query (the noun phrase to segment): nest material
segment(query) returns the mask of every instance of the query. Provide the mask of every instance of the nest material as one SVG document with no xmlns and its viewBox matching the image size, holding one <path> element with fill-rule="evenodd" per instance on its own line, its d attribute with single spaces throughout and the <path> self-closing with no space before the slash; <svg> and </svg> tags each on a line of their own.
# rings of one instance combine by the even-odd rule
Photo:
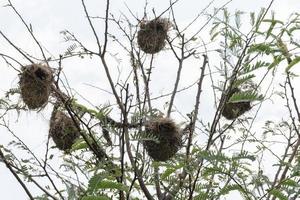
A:
<svg viewBox="0 0 300 200">
<path fill-rule="evenodd" d="M 240 102 L 230 103 L 228 102 L 226 103 L 223 111 L 222 114 L 226 119 L 231 120 L 238 118 L 240 116 L 251 109 L 251 106 L 250 101 L 245 101 L 247 102 Z M 230 99 L 234 93 L 236 93 L 240 92 L 240 89 L 236 88 L 233 88 L 229 93 L 228 99 Z"/>
<path fill-rule="evenodd" d="M 33 65 L 29 65 L 22 68 L 22 72 L 20 75 L 20 79 L 19 83 L 21 91 L 21 96 L 23 100 L 23 101 L 27 106 L 30 109 L 37 109 L 42 107 L 46 105 L 47 104 L 51 89 L 51 85 L 53 78 L 51 69 L 47 66 L 38 64 L 31 64 Z"/>
<path fill-rule="evenodd" d="M 144 22 L 141 23 L 140 28 L 137 35 L 137 41 L 139 46 L 145 53 L 152 54 L 158 53 L 160 51 L 165 47 L 166 41 L 168 35 L 168 31 L 170 27 L 170 22 L 166 19 L 162 19 L 158 18 L 150 21 Z"/>
<path fill-rule="evenodd" d="M 153 120 L 146 123 L 145 129 L 146 133 L 148 133 L 154 135 L 158 137 L 159 143 L 158 143 L 154 141 L 144 141 L 144 146 L 146 149 L 149 155 L 153 160 L 158 161 L 164 161 L 168 160 L 173 156 L 174 156 L 179 149 L 181 145 L 181 134 L 179 129 L 177 126 L 171 119 L 167 118 L 159 118 Z"/>
<path fill-rule="evenodd" d="M 49 133 L 53 140 L 56 145 L 57 148 L 64 151 L 70 150 L 75 141 L 80 135 L 72 119 L 69 117 L 63 112 L 54 110 L 50 121 L 50 126 Z"/>
</svg>

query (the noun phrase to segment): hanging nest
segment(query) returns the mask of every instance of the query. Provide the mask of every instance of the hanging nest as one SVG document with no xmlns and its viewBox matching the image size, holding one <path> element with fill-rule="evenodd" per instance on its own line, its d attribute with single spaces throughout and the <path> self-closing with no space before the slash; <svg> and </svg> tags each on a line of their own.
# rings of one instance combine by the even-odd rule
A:
<svg viewBox="0 0 300 200">
<path fill-rule="evenodd" d="M 242 102 L 228 103 L 228 102 L 226 103 L 223 111 L 222 114 L 226 119 L 231 120 L 238 118 L 240 116 L 251 109 L 251 106 L 250 101 L 245 101 L 247 102 Z M 240 92 L 240 89 L 236 88 L 233 88 L 229 93 L 228 99 L 230 99 L 234 93 L 236 93 Z"/>
<path fill-rule="evenodd" d="M 140 29 L 138 32 L 137 37 L 137 41 L 139 46 L 145 53 L 152 54 L 158 53 L 160 51 L 165 47 L 166 40 L 168 35 L 168 31 L 171 25 L 170 21 L 166 19 L 157 18 L 159 19 L 150 20 L 152 21 L 142 22 L 140 25 Z"/>
<path fill-rule="evenodd" d="M 179 129 L 177 126 L 171 119 L 167 118 L 157 118 L 146 123 L 145 129 L 146 133 L 148 133 L 151 135 L 157 136 L 159 143 L 158 143 L 154 141 L 144 141 L 143 143 L 149 155 L 153 160 L 158 161 L 165 161 L 170 159 L 170 158 L 174 156 L 179 149 L 181 145 L 181 134 Z"/>
<path fill-rule="evenodd" d="M 20 79 L 19 83 L 21 91 L 21 96 L 23 100 L 23 101 L 27 106 L 30 109 L 37 109 L 42 107 L 46 105 L 47 104 L 51 89 L 51 85 L 53 78 L 52 72 L 50 68 L 47 66 L 39 64 L 33 64 L 23 67 L 22 66 L 22 71 L 20 75 Z"/>
<path fill-rule="evenodd" d="M 56 145 L 57 148 L 64 151 L 68 151 L 71 148 L 75 141 L 80 135 L 77 128 L 74 123 L 72 119 L 63 112 L 61 111 L 56 111 L 56 109 L 54 109 L 51 116 L 49 133 L 53 140 Z"/>
</svg>

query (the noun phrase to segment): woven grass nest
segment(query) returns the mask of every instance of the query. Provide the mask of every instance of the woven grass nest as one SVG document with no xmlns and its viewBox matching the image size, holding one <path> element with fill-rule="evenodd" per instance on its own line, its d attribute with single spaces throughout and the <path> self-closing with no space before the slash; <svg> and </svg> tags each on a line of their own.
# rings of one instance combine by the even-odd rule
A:
<svg viewBox="0 0 300 200">
<path fill-rule="evenodd" d="M 158 53 L 160 51 L 165 47 L 166 41 L 168 35 L 168 31 L 170 27 L 170 23 L 169 20 L 163 18 L 160 18 L 149 21 L 143 22 L 140 25 L 140 29 L 138 32 L 137 37 L 137 41 L 139 46 L 145 53 L 152 54 Z"/>
<path fill-rule="evenodd" d="M 70 150 L 75 141 L 80 135 L 72 119 L 63 112 L 54 110 L 51 117 L 50 123 L 50 127 L 49 132 L 50 136 L 53 140 L 56 145 L 57 148 L 61 150 L 66 151 Z"/>
<path fill-rule="evenodd" d="M 178 127 L 171 119 L 167 118 L 158 118 L 150 121 L 146 123 L 145 128 L 146 133 L 148 133 L 157 136 L 159 140 L 159 143 L 158 143 L 154 141 L 145 141 L 143 142 L 144 146 L 148 153 L 148 155 L 156 161 L 164 161 L 168 160 L 176 154 L 176 153 L 179 149 L 181 145 L 181 135 L 180 130 Z"/>
<path fill-rule="evenodd" d="M 33 65 L 29 65 L 22 67 L 22 71 L 20 75 L 20 79 L 19 84 L 21 91 L 21 96 L 23 101 L 27 106 L 30 109 L 36 109 L 44 107 L 47 104 L 51 89 L 51 84 L 53 79 L 53 75 L 51 70 L 48 66 L 39 64 L 31 64 Z"/>
<path fill-rule="evenodd" d="M 226 119 L 231 120 L 235 119 L 242 115 L 246 112 L 250 110 L 251 108 L 251 106 L 250 101 L 246 101 L 246 102 L 226 103 L 223 111 L 222 114 Z M 240 92 L 240 89 L 236 88 L 233 88 L 229 93 L 228 99 L 230 99 L 231 98 L 233 94 Z"/>
</svg>

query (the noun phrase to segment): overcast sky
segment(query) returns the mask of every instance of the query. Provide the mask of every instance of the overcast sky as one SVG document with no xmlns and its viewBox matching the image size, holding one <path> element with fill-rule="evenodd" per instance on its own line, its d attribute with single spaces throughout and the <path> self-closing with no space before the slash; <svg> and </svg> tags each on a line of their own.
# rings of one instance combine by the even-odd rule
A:
<svg viewBox="0 0 300 200">
<path fill-rule="evenodd" d="M 52 55 L 57 56 L 65 51 L 67 46 L 63 41 L 60 31 L 67 29 L 76 34 L 88 47 L 95 48 L 95 42 L 87 23 L 82 9 L 80 0 L 12 0 L 13 3 L 20 12 L 26 21 L 32 24 L 33 30 L 37 37 Z M 111 95 L 88 86 L 85 84 L 91 84 L 109 90 L 109 86 L 107 82 L 103 69 L 93 61 L 88 59 L 81 60 L 77 59 L 75 60 L 71 59 L 64 62 L 65 72 L 72 86 L 82 95 L 87 97 L 95 105 L 104 104 L 113 99 Z M 32 148 L 35 153 L 39 154 L 43 149 L 47 137 L 50 109 L 51 108 L 47 108 L 43 111 L 38 113 L 34 112 L 22 113 L 17 121 L 15 116 L 12 116 L 10 121 L 13 129 L 20 138 Z M 9 7 L 0 7 L 0 29 L 19 46 L 34 55 L 40 57 L 39 51 L 22 25 Z M 153 74 L 151 86 L 151 90 L 154 96 L 170 91 L 170 84 L 172 85 L 175 74 L 176 61 L 168 59 L 165 54 L 157 56 L 155 63 L 157 69 Z M 0 163 L 0 189 L 1 199 L 14 200 L 21 200 L 26 199 L 26 195 L 5 166 Z M 175 7 L 176 17 L 179 24 L 184 25 L 191 21 L 210 1 L 206 0 L 180 0 Z M 13 87 L 17 87 L 18 79 L 17 72 L 12 69 L 7 67 L 3 60 L 0 60 L 0 94 L 3 98 L 4 92 Z M 116 15 L 121 11 L 130 16 L 125 4 L 126 3 L 133 13 L 140 17 L 143 15 L 143 10 L 144 2 L 140 0 L 130 0 L 124 1 L 116 0 L 112 0 L 111 11 Z M 272 8 L 280 19 L 285 20 L 293 12 L 300 12 L 300 5 L 299 0 L 276 0 Z M 253 11 L 257 11 L 262 7 L 266 7 L 270 1 L 266 0 L 254 0 L 250 1 L 234 0 L 227 7 L 232 11 L 239 10 L 247 12 Z M 187 86 L 197 80 L 200 63 L 193 61 L 187 63 L 183 71 L 181 87 Z M 105 9 L 105 0 L 87 0 L 87 5 L 92 16 L 103 16 Z M 196 90 L 191 90 L 190 93 L 184 93 L 178 96 L 175 105 L 180 110 L 187 112 L 192 110 L 193 104 L 187 104 L 187 96 Z M 152 18 L 151 8 L 155 9 L 156 13 L 159 13 L 167 8 L 169 4 L 169 0 L 149 0 L 149 13 Z M 0 53 L 5 53 L 24 61 L 7 43 L 4 39 L 0 37 Z M 4 129 L 0 127 L 0 145 L 5 144 L 11 139 L 10 134 Z M 216 0 L 211 8 L 207 12 L 212 12 L 214 7 L 219 7 L 227 1 Z M 128 71 L 128 67 L 125 62 L 121 62 L 119 66 L 125 76 Z M 269 111 L 269 116 L 278 116 L 279 110 L 273 109 Z M 119 52 L 118 48 L 114 43 L 110 47 L 113 52 Z M 210 104 L 211 97 L 204 100 L 202 105 Z M 101 22 L 97 30 L 99 34 L 103 34 Z M 7 0 L 0 0 L 0 6 L 7 4 Z M 126 54 L 119 53 L 118 57 L 126 59 Z M 200 26 L 205 22 L 202 21 L 195 22 Z M 206 38 L 208 32 L 203 32 L 203 38 Z M 117 73 L 114 73 L 112 78 L 117 79 Z M 111 60 L 114 66 L 119 64 L 115 61 Z M 118 72 L 116 67 L 111 71 Z M 156 104 L 160 106 L 164 103 L 160 102 Z M 206 107 L 201 107 L 202 111 L 205 111 Z"/>
</svg>

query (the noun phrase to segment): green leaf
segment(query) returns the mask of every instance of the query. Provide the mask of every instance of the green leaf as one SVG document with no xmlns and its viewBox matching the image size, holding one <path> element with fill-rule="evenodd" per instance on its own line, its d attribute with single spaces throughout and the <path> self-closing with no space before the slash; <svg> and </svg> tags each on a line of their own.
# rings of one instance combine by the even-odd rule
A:
<svg viewBox="0 0 300 200">
<path fill-rule="evenodd" d="M 70 185 L 68 184 L 66 185 L 68 196 L 68 200 L 75 200 L 76 198 L 76 194 L 74 185 Z"/>
<path fill-rule="evenodd" d="M 97 181 L 93 181 L 89 183 L 89 188 L 94 190 L 105 189 L 115 189 L 123 191 L 128 191 L 128 187 L 125 185 L 124 184 L 111 181 L 105 180 L 99 180 Z"/>
<path fill-rule="evenodd" d="M 159 138 L 155 135 L 151 133 L 147 133 L 144 131 L 142 132 L 140 132 L 134 135 L 132 141 L 152 141 L 158 143 L 160 142 Z"/>
<path fill-rule="evenodd" d="M 292 60 L 289 64 L 286 69 L 286 73 L 287 72 L 295 65 L 300 62 L 300 57 L 296 57 L 296 58 Z"/>
<path fill-rule="evenodd" d="M 232 184 L 234 185 L 228 185 L 222 188 L 219 193 L 220 196 L 225 195 L 232 191 L 238 191 L 242 193 L 245 193 L 243 189 L 238 185 L 236 184 Z"/>
<path fill-rule="evenodd" d="M 250 14 L 250 22 L 252 26 L 255 24 L 255 14 L 256 13 L 252 12 Z"/>
<path fill-rule="evenodd" d="M 161 175 L 161 179 L 163 179 L 163 180 L 170 176 L 170 175 L 176 171 L 176 169 L 174 168 L 170 168 L 166 169 L 164 173 Z"/>
<path fill-rule="evenodd" d="M 72 107 L 76 109 L 76 110 L 84 113 L 88 111 L 88 108 L 81 104 L 77 103 L 75 99 L 73 99 L 71 103 Z"/>
<path fill-rule="evenodd" d="M 274 28 L 276 24 L 276 22 L 272 22 L 267 32 L 266 39 L 271 35 L 272 31 Z"/>
<path fill-rule="evenodd" d="M 221 173 L 225 171 L 228 170 L 223 168 L 217 167 L 206 167 L 208 168 L 204 168 L 202 175 L 203 173 L 203 177 L 207 177 L 212 175 L 221 174 L 223 174 Z"/>
<path fill-rule="evenodd" d="M 177 170 L 183 167 L 184 165 L 185 164 L 181 163 L 175 166 L 168 167 L 161 176 L 162 179 L 166 179 L 168 177 Z"/>
<path fill-rule="evenodd" d="M 274 52 L 275 51 L 271 48 L 270 44 L 264 43 L 260 43 L 258 44 L 254 44 L 251 46 L 250 47 L 248 51 L 248 53 L 252 53 L 254 52 L 261 53 L 266 53 L 267 55 Z"/>
<path fill-rule="evenodd" d="M 274 17 L 274 12 L 272 12 L 272 19 L 264 19 L 263 22 L 267 22 L 271 24 L 270 25 L 267 31 L 266 38 L 266 39 L 271 35 L 274 28 L 277 23 L 281 24 L 283 25 L 284 23 L 283 22 L 279 20 L 275 20 Z"/>
<path fill-rule="evenodd" d="M 241 15 L 244 14 L 242 11 L 236 11 L 235 14 L 235 23 L 237 28 L 239 29 L 240 28 L 242 24 L 241 23 Z"/>
<path fill-rule="evenodd" d="M 268 69 L 271 69 L 276 66 L 282 61 L 284 60 L 284 58 L 280 56 L 275 56 L 273 62 L 269 65 Z"/>
<path fill-rule="evenodd" d="M 82 149 L 84 149 L 88 148 L 88 146 L 85 140 L 81 138 L 77 140 L 76 140 L 74 144 L 72 145 L 71 152 L 74 151 Z"/>
<path fill-rule="evenodd" d="M 219 35 L 220 31 L 219 32 L 218 28 L 220 24 L 219 22 L 215 22 L 214 21 L 213 26 L 211 29 L 209 33 L 211 37 L 211 41 L 212 41 L 217 37 L 215 36 Z"/>
<path fill-rule="evenodd" d="M 299 26 L 295 26 L 291 28 L 288 30 L 287 31 L 289 34 L 290 35 L 295 31 L 300 30 L 300 26 L 298 25 Z"/>
<path fill-rule="evenodd" d="M 263 96 L 262 95 L 258 95 L 258 93 L 254 91 L 249 91 L 245 92 L 238 92 L 233 94 L 229 100 L 230 103 L 244 102 L 255 101 L 259 101 L 263 100 Z"/>
<path fill-rule="evenodd" d="M 250 75 L 245 76 L 236 80 L 233 85 L 234 88 L 239 86 L 255 77 L 255 75 L 254 74 L 250 74 Z"/>
<path fill-rule="evenodd" d="M 281 191 L 276 189 L 272 189 L 269 193 L 280 200 L 288 200 L 288 197 L 281 192 Z"/>
<path fill-rule="evenodd" d="M 259 11 L 255 24 L 255 28 L 256 26 L 255 31 L 258 31 L 259 27 L 264 16 L 264 14 L 266 10 L 265 8 L 261 8 L 260 13 Z"/>
<path fill-rule="evenodd" d="M 214 41 L 216 37 L 221 33 L 219 32 L 214 33 L 211 37 L 211 41 Z"/>
<path fill-rule="evenodd" d="M 209 195 L 205 192 L 199 191 L 197 195 L 192 199 L 197 200 L 205 200 L 209 199 Z"/>
<path fill-rule="evenodd" d="M 81 199 L 82 200 L 112 200 L 106 196 L 86 196 Z"/>
<path fill-rule="evenodd" d="M 212 151 L 199 151 L 198 155 L 196 155 L 200 157 L 198 158 L 202 158 L 209 161 L 220 161 L 218 162 L 224 161 L 228 161 L 231 159 L 228 157 L 226 157 L 226 155 L 221 153 L 217 153 Z"/>
<path fill-rule="evenodd" d="M 255 161 L 256 159 L 257 158 L 253 155 L 248 155 L 248 152 L 243 151 L 243 152 L 236 155 L 232 156 L 232 160 L 235 160 L 248 159 L 252 161 Z"/>
<path fill-rule="evenodd" d="M 291 179 L 288 179 L 284 180 L 281 184 L 281 185 L 293 187 L 300 187 L 299 183 L 298 183 L 295 181 Z"/>
<path fill-rule="evenodd" d="M 251 63 L 246 64 L 244 68 L 243 69 L 243 73 L 246 74 L 244 73 L 249 73 L 253 71 L 262 67 L 265 67 L 270 66 L 270 63 L 262 61 L 258 60 L 260 61 L 258 61 L 254 64 L 249 64 Z"/>
<path fill-rule="evenodd" d="M 90 178 L 88 185 L 88 190 L 92 190 L 91 191 L 95 190 L 95 187 L 96 189 L 98 183 L 102 181 L 103 179 L 107 178 L 108 174 L 105 172 L 103 173 L 99 173 Z"/>
<path fill-rule="evenodd" d="M 263 22 L 275 23 L 273 22 L 278 23 L 279 23 L 283 25 L 285 24 L 282 22 L 283 21 L 272 19 L 264 19 Z"/>
</svg>

